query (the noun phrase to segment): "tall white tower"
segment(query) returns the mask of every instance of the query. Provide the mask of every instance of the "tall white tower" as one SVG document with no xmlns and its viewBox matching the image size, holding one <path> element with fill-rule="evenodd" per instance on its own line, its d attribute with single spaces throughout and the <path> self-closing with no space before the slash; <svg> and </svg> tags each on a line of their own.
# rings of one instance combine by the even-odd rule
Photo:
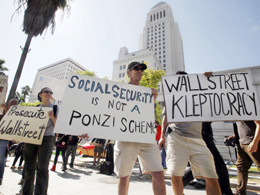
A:
<svg viewBox="0 0 260 195">
<path fill-rule="evenodd" d="M 154 51 L 167 75 L 174 74 L 180 70 L 185 70 L 183 50 L 183 46 L 181 37 L 178 25 L 174 20 L 172 13 L 171 8 L 168 4 L 164 2 L 159 2 L 161 3 L 156 4 L 147 15 L 146 23 L 143 31 L 142 42 L 142 49 L 150 48 Z"/>
</svg>

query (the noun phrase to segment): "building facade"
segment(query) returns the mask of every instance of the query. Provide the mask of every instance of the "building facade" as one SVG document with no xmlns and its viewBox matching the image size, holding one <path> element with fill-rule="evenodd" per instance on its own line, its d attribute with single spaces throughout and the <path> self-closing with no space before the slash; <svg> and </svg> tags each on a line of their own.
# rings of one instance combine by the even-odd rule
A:
<svg viewBox="0 0 260 195">
<path fill-rule="evenodd" d="M 71 58 L 67 58 L 65 59 L 57 62 L 44 67 L 39 69 L 35 77 L 35 78 L 32 89 L 32 94 L 31 92 L 28 102 L 33 102 L 38 101 L 38 93 L 41 89 L 45 87 L 49 87 L 53 90 L 54 94 L 53 96 L 55 100 L 54 104 L 60 104 L 62 100 L 62 97 L 68 77 L 70 72 L 81 71 L 85 71 L 86 69 L 78 63 L 72 59 Z"/>
<path fill-rule="evenodd" d="M 122 82 L 126 82 L 126 73 L 128 64 L 129 64 L 134 61 L 142 62 L 146 64 L 150 68 L 157 70 L 162 68 L 160 64 L 158 59 L 153 51 L 149 49 L 146 49 L 130 53 L 129 53 L 127 48 L 126 47 L 122 47 L 119 52 L 118 59 L 113 62 L 113 70 L 112 79 L 113 81 Z"/>
<path fill-rule="evenodd" d="M 174 20 L 171 8 L 168 4 L 164 2 L 160 2 L 153 7 L 148 13 L 142 37 L 142 49 L 150 48 L 154 51 L 167 75 L 175 74 L 178 70 L 185 70 L 183 47 L 182 40 L 179 28 L 178 23 L 174 21 Z"/>
<path fill-rule="evenodd" d="M 78 63 L 72 59 L 70 58 L 66 58 L 66 59 L 59 61 L 55 63 L 51 64 L 39 69 L 38 70 L 37 74 L 41 74 L 44 75 L 61 80 L 67 80 L 68 76 L 70 72 L 81 71 L 85 71 L 86 69 Z"/>
</svg>

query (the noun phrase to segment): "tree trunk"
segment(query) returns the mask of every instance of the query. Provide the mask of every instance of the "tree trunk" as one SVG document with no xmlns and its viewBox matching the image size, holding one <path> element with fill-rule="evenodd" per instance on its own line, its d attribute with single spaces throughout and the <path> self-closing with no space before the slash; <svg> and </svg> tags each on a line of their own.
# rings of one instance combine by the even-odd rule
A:
<svg viewBox="0 0 260 195">
<path fill-rule="evenodd" d="M 24 47 L 23 50 L 18 67 L 13 81 L 12 86 L 9 93 L 8 97 L 7 102 L 14 98 L 21 75 L 26 58 L 27 54 L 28 53 L 30 44 L 33 37 L 33 35 L 32 34 L 28 34 L 26 42 Z"/>
</svg>

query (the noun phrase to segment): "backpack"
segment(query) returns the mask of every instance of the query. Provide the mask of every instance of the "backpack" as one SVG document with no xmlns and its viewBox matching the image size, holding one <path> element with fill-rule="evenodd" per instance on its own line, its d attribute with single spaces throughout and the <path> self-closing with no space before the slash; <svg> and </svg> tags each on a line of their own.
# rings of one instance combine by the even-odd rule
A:
<svg viewBox="0 0 260 195">
<path fill-rule="evenodd" d="M 112 144 L 109 144 L 107 148 L 106 149 L 106 161 L 102 161 L 100 164 L 100 173 L 103 174 L 111 175 L 114 171 L 114 163 L 113 158 L 114 150 Z"/>
</svg>

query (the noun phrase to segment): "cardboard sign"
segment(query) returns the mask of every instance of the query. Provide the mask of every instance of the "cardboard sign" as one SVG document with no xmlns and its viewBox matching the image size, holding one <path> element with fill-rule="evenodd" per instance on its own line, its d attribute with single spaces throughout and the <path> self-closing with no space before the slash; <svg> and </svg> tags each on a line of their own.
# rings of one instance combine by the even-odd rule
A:
<svg viewBox="0 0 260 195">
<path fill-rule="evenodd" d="M 42 139 L 44 135 L 48 120 L 49 120 L 48 112 L 52 110 L 52 108 L 38 107 L 15 106 L 11 106 L 8 111 L 0 122 L 0 139 L 10 140 L 14 140 L 22 142 L 34 144 L 39 145 L 42 143 Z"/>
<path fill-rule="evenodd" d="M 87 133 L 91 137 L 133 142 L 155 143 L 154 116 L 154 99 L 150 88 L 141 87 L 124 83 L 120 83 L 87 76 L 74 73 L 71 73 L 69 77 L 60 108 L 58 118 L 55 127 L 55 132 L 74 135 L 79 135 Z"/>
<path fill-rule="evenodd" d="M 198 75 L 181 75 L 163 76 L 162 81 L 163 88 L 166 107 L 167 121 L 169 122 L 214 121 L 228 121 L 251 120 L 260 120 L 259 101 L 255 87 L 252 84 L 249 73 L 239 73 L 223 74 L 219 73 L 207 78 L 204 74 Z"/>
</svg>

